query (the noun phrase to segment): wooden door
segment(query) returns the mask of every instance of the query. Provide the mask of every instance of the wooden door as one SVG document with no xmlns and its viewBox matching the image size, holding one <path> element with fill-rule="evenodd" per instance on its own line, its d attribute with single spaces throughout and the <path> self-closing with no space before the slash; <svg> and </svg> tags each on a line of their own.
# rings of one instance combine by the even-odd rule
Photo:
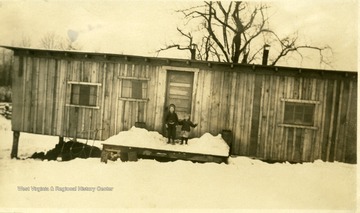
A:
<svg viewBox="0 0 360 213">
<path fill-rule="evenodd" d="M 194 74 L 193 72 L 179 71 L 168 71 L 167 76 L 167 87 L 166 98 L 165 105 L 166 103 L 165 109 L 167 113 L 169 104 L 174 104 L 176 107 L 176 112 L 180 120 L 184 118 L 187 113 L 191 115 L 193 86 Z M 180 127 L 177 127 L 177 138 L 180 133 Z"/>
</svg>

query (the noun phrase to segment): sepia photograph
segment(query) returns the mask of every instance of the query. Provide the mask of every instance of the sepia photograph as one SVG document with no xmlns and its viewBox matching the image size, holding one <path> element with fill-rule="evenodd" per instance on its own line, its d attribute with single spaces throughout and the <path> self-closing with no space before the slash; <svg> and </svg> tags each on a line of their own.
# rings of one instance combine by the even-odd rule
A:
<svg viewBox="0 0 360 213">
<path fill-rule="evenodd" d="M 357 169 L 358 15 L 359 5 L 356 0 L 302 0 L 235 1 L 85 0 L 0 0 L 0 212 L 242 212 L 356 212 L 360 207 Z"/>
</svg>

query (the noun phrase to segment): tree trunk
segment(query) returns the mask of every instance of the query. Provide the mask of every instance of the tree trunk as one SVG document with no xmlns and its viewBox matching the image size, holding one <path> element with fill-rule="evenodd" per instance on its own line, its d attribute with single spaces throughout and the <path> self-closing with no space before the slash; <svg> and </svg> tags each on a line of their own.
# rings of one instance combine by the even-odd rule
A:
<svg viewBox="0 0 360 213">
<path fill-rule="evenodd" d="M 233 48 L 232 61 L 234 63 L 238 63 L 239 61 L 240 53 L 241 41 L 240 37 L 241 35 L 242 34 L 238 33 L 234 36 L 233 41 L 233 46 L 232 44 Z"/>
<path fill-rule="evenodd" d="M 13 144 L 11 154 L 11 158 L 18 158 L 18 148 L 20 133 L 19 131 L 13 131 Z"/>
</svg>

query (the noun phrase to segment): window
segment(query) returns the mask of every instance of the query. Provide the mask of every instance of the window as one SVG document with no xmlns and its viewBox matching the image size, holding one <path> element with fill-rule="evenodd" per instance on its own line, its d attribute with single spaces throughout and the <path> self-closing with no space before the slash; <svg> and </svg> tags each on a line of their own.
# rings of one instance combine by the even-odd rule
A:
<svg viewBox="0 0 360 213">
<path fill-rule="evenodd" d="M 284 120 L 284 124 L 300 125 L 309 126 L 313 126 L 314 124 L 314 118 L 315 104 L 313 103 L 306 103 L 290 102 L 286 101 L 285 103 Z"/>
<path fill-rule="evenodd" d="M 98 86 L 100 86 L 100 84 L 93 83 L 79 82 L 68 82 L 71 84 L 70 105 L 73 106 L 93 107 L 97 107 L 98 90 Z"/>
<path fill-rule="evenodd" d="M 131 79 L 123 79 L 122 82 L 121 94 L 121 98 L 134 99 L 138 99 L 143 100 L 147 99 L 147 80 Z"/>
</svg>

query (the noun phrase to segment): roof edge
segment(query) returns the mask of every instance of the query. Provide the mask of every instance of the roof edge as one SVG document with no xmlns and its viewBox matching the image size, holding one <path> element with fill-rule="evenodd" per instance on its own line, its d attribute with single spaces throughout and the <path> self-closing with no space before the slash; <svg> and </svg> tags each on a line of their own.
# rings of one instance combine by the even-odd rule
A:
<svg viewBox="0 0 360 213">
<path fill-rule="evenodd" d="M 14 51 L 22 50 L 27 51 L 51 52 L 58 53 L 72 53 L 79 54 L 98 55 L 96 56 L 103 55 L 112 56 L 137 58 L 141 58 L 145 59 L 145 58 L 153 60 L 169 60 L 173 61 L 186 62 L 191 61 L 191 63 L 195 63 L 208 64 L 208 63 L 220 65 L 229 65 L 233 64 L 239 66 L 252 67 L 250 66 L 262 67 L 266 68 L 267 67 L 283 69 L 291 69 L 298 70 L 300 69 L 304 71 L 327 72 L 339 72 L 358 73 L 358 70 L 338 70 L 307 68 L 298 67 L 280 66 L 265 65 L 257 64 L 245 64 L 225 62 L 208 61 L 192 60 L 188 59 L 172 58 L 157 57 L 145 56 L 135 55 L 123 54 L 104 52 L 96 52 L 76 50 L 70 50 L 48 49 L 40 48 L 24 47 L 10 46 L 4 45 L 0 45 L 0 47 Z"/>
</svg>

